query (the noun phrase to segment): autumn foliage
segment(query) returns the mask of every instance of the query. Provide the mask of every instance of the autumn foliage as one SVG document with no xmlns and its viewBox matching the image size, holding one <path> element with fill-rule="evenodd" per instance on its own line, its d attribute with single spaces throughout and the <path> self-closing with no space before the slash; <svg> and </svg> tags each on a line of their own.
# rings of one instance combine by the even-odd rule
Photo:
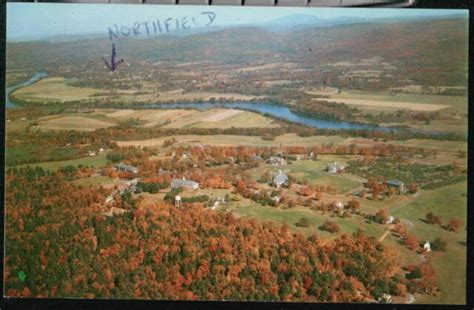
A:
<svg viewBox="0 0 474 310">
<path fill-rule="evenodd" d="M 231 215 L 191 205 L 179 210 L 164 202 L 152 206 L 142 204 L 140 200 L 131 203 L 129 212 L 111 217 L 104 216 L 103 200 L 109 193 L 104 190 L 78 187 L 66 181 L 63 172 L 49 173 L 39 168 L 13 169 L 7 173 L 6 184 L 8 189 L 6 202 L 7 224 L 5 283 L 7 296 L 164 299 L 261 300 L 354 302 L 373 299 L 376 290 L 386 287 L 399 287 L 398 292 L 403 293 L 405 284 L 393 276 L 398 264 L 397 256 L 390 249 L 377 246 L 376 240 L 359 233 L 351 237 L 343 235 L 332 241 L 321 241 L 315 237 L 307 238 L 300 234 L 291 232 L 288 227 L 246 219 L 238 219 Z M 18 272 L 25 271 L 26 281 L 19 281 Z"/>
</svg>

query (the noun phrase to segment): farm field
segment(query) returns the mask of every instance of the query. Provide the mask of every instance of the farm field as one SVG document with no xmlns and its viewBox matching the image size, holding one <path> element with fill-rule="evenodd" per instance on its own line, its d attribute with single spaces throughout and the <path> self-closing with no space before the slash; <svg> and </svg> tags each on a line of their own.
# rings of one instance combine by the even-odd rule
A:
<svg viewBox="0 0 474 310">
<path fill-rule="evenodd" d="M 40 118 L 38 122 L 38 128 L 42 130 L 68 130 L 89 131 L 93 131 L 100 128 L 105 128 L 116 125 L 115 123 L 96 119 L 86 116 L 47 116 L 49 117 Z"/>
<path fill-rule="evenodd" d="M 220 98 L 234 100 L 250 100 L 260 98 L 264 96 L 251 96 L 243 94 L 233 93 L 203 92 L 186 92 L 182 89 L 178 89 L 166 91 L 161 91 L 157 90 L 157 85 L 150 83 L 140 92 L 119 89 L 113 93 L 105 89 L 85 87 L 72 86 L 68 84 L 68 80 L 62 77 L 48 77 L 30 85 L 17 90 L 12 93 L 13 98 L 30 103 L 37 103 L 47 101 L 51 101 L 70 102 L 80 100 L 101 99 L 110 97 L 114 97 L 116 102 L 128 102 L 132 100 L 136 102 L 162 102 L 177 101 L 208 100 Z M 115 97 L 119 94 L 119 98 Z"/>
<path fill-rule="evenodd" d="M 295 134 L 283 134 L 285 135 L 277 136 L 274 141 L 264 140 L 258 136 L 217 135 L 177 135 L 173 137 L 177 140 L 176 145 L 185 145 L 206 144 L 214 146 L 228 146 L 239 145 L 258 146 L 279 147 L 281 144 L 285 146 L 310 146 L 316 144 L 318 145 L 322 143 L 332 143 L 336 144 L 345 140 L 339 136 L 322 136 L 300 137 Z M 116 141 L 119 146 L 161 146 L 165 140 L 167 140 L 171 137 L 161 137 L 150 139 L 142 140 Z"/>
<path fill-rule="evenodd" d="M 449 219 L 455 217 L 461 219 L 465 224 L 467 220 L 467 182 L 461 182 L 433 190 L 423 191 L 420 198 L 392 214 L 396 216 L 409 219 L 413 222 L 413 227 L 412 231 L 418 236 L 420 241 L 429 240 L 433 240 L 438 236 L 447 242 L 446 252 L 436 253 L 432 253 L 433 257 L 433 264 L 439 274 L 439 281 L 441 288 L 441 293 L 438 299 L 433 300 L 427 296 L 425 302 L 454 303 L 460 303 L 465 300 L 466 270 L 466 246 L 462 244 L 466 239 L 466 231 L 462 230 L 457 233 L 448 231 L 437 225 L 432 225 L 428 224 L 424 221 L 426 213 L 431 212 L 441 217 L 443 224 L 447 223 Z"/>
<path fill-rule="evenodd" d="M 415 129 L 424 130 L 441 131 L 465 134 L 468 127 L 467 112 L 467 96 L 430 95 L 418 94 L 398 94 L 394 97 L 388 92 L 371 92 L 351 90 L 338 94 L 337 89 L 333 88 L 325 88 L 325 89 L 314 91 L 307 91 L 308 94 L 324 97 L 316 99 L 319 100 L 343 103 L 360 109 L 365 113 L 375 114 L 384 113 L 392 113 L 401 110 L 409 110 L 414 113 L 432 113 L 436 112 L 440 115 L 428 123 L 423 122 L 405 121 L 398 123 L 381 123 L 382 126 L 408 126 Z"/>
<path fill-rule="evenodd" d="M 70 165 L 75 166 L 83 165 L 84 166 L 93 166 L 97 168 L 104 166 L 107 164 L 106 154 L 101 154 L 92 157 L 90 156 L 71 160 L 61 161 L 45 162 L 30 164 L 28 164 L 17 166 L 20 167 L 32 166 L 31 167 L 37 166 L 42 168 L 46 170 L 53 171 L 57 170 L 59 168 Z"/>
<path fill-rule="evenodd" d="M 359 107 L 364 106 L 370 107 L 370 109 L 392 110 L 403 109 L 409 109 L 415 111 L 435 111 L 448 108 L 459 113 L 467 113 L 467 97 L 461 96 L 428 95 L 416 94 L 397 94 L 397 96 L 391 96 L 389 92 L 377 92 L 355 91 L 344 91 L 340 94 L 337 93 L 337 89 L 329 88 L 320 90 L 306 92 L 313 95 L 328 96 L 329 98 L 321 100 L 326 100 L 343 103 L 350 105 L 355 105 Z"/>
<path fill-rule="evenodd" d="M 140 121 L 142 127 L 162 126 L 165 128 L 228 128 L 234 127 L 243 128 L 249 128 L 258 127 L 262 128 L 280 127 L 273 120 L 269 118 L 256 113 L 241 110 L 223 109 L 212 109 L 204 111 L 196 110 L 121 110 L 106 110 L 100 109 L 90 113 L 72 113 L 61 115 L 52 115 L 41 117 L 37 120 L 37 128 L 43 130 L 67 130 L 90 131 L 101 128 L 107 128 L 132 119 Z M 14 129 L 14 125 L 19 130 L 26 127 L 29 122 L 17 120 L 8 125 Z"/>
<path fill-rule="evenodd" d="M 45 101 L 58 101 L 63 102 L 81 100 L 89 99 L 91 95 L 97 93 L 99 89 L 79 87 L 71 86 L 67 84 L 67 80 L 61 77 L 48 77 L 50 78 L 45 78 L 31 85 L 18 89 L 12 93 L 12 97 L 21 101 L 36 103 L 42 103 Z"/>
</svg>

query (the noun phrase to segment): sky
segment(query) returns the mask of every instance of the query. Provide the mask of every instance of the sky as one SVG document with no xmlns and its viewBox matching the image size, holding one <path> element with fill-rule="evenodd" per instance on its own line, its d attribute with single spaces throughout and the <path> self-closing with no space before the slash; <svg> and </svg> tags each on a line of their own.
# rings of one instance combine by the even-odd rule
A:
<svg viewBox="0 0 474 310">
<path fill-rule="evenodd" d="M 282 17 L 294 14 L 312 15 L 322 19 L 336 18 L 342 16 L 354 16 L 368 19 L 389 18 L 395 18 L 405 16 L 415 17 L 420 16 L 439 16 L 457 14 L 462 14 L 467 17 L 467 11 L 454 10 L 414 9 L 384 9 L 350 8 L 317 8 L 253 7 L 203 6 L 153 5 L 114 4 L 63 3 L 8 3 L 7 4 L 7 41 L 17 41 L 51 37 L 55 35 L 71 35 L 97 33 L 109 38 L 109 27 L 131 27 L 135 22 L 140 23 L 149 21 L 164 20 L 170 18 L 181 21 L 183 17 L 195 17 L 198 22 L 196 27 L 200 27 L 208 22 L 207 15 L 201 12 L 215 12 L 215 18 L 211 26 L 224 26 L 250 24 L 270 21 Z"/>
</svg>

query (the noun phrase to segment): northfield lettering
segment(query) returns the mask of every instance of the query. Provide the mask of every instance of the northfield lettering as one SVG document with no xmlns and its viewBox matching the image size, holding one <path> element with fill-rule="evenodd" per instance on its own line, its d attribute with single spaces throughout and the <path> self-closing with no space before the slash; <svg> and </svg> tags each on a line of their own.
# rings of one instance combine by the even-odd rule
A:
<svg viewBox="0 0 474 310">
<path fill-rule="evenodd" d="M 202 12 L 201 14 L 195 17 L 187 16 L 179 18 L 167 18 L 163 20 L 158 19 L 154 21 L 136 22 L 130 27 L 128 26 L 119 26 L 115 24 L 114 26 L 108 28 L 109 38 L 111 41 L 115 38 L 124 37 L 128 37 L 151 36 L 178 30 L 185 30 L 200 26 L 209 27 L 214 21 L 217 15 L 213 12 Z"/>
</svg>

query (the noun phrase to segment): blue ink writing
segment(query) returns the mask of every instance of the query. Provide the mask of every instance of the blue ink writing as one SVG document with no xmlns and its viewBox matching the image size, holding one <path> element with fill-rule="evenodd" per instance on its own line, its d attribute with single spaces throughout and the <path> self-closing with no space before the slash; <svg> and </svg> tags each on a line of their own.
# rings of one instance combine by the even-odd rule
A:
<svg viewBox="0 0 474 310">
<path fill-rule="evenodd" d="M 102 58 L 104 62 L 110 71 L 112 71 L 112 72 L 116 70 L 119 64 L 123 63 L 124 61 L 125 60 L 121 59 L 117 61 L 115 60 L 116 56 L 116 52 L 115 45 L 116 44 L 112 43 L 112 51 L 110 63 L 103 57 Z"/>
<path fill-rule="evenodd" d="M 149 36 L 161 34 L 182 29 L 185 30 L 195 27 L 209 27 L 216 20 L 216 13 L 208 11 L 210 12 L 202 12 L 198 15 L 193 17 L 192 16 L 188 16 L 177 18 L 158 19 L 153 21 L 135 22 L 130 26 L 124 26 L 114 25 L 108 28 L 108 35 L 110 40 L 118 39 L 121 37 L 132 37 Z"/>
</svg>

